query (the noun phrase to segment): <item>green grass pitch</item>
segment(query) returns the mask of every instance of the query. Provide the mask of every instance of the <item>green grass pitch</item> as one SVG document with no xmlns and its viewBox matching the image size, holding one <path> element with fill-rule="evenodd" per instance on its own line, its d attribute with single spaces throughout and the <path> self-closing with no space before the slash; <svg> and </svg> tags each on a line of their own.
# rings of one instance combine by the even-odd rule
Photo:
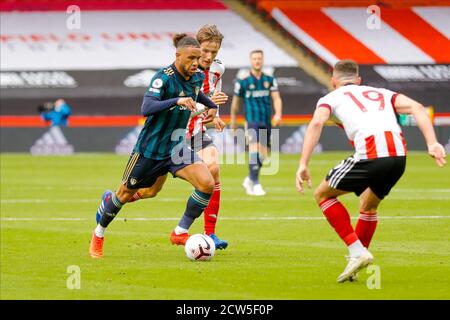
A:
<svg viewBox="0 0 450 320">
<path fill-rule="evenodd" d="M 366 284 L 375 275 L 362 271 L 358 282 L 337 284 L 336 279 L 345 266 L 347 250 L 325 219 L 313 199 L 311 189 L 302 197 L 295 191 L 295 173 L 299 156 L 281 155 L 279 172 L 273 176 L 263 176 L 261 180 L 268 194 L 265 198 L 245 196 L 241 183 L 247 172 L 246 165 L 222 165 L 222 199 L 217 234 L 230 242 L 228 249 L 217 252 L 211 262 L 194 262 L 187 260 L 183 248 L 170 245 L 169 235 L 183 213 L 186 201 L 192 189 L 188 183 L 169 177 L 163 190 L 157 198 L 125 205 L 107 231 L 103 259 L 95 260 L 88 256 L 88 246 L 95 223 L 95 214 L 102 192 L 108 188 L 116 189 L 128 157 L 112 155 L 84 154 L 67 157 L 33 157 L 28 155 L 2 154 L 1 159 L 1 299 L 450 299 L 450 176 L 448 167 L 438 168 L 425 153 L 410 153 L 404 176 L 379 208 L 380 221 L 371 248 L 379 273 L 380 286 L 374 288 Z M 311 167 L 315 187 L 332 167 L 345 157 L 345 153 L 326 153 L 312 157 Z M 67 288 L 68 266 L 78 266 L 80 271 L 80 289 Z M 358 200 L 353 194 L 341 198 L 355 221 L 358 214 Z M 191 233 L 202 233 L 203 216 L 192 225 Z"/>
</svg>

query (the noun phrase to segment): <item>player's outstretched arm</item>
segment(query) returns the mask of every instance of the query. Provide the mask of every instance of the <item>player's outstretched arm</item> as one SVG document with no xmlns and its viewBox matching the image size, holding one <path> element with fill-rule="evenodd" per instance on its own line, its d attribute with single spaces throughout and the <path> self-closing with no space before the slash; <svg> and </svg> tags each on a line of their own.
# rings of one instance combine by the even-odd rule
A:
<svg viewBox="0 0 450 320">
<path fill-rule="evenodd" d="M 305 181 L 306 181 L 310 189 L 312 185 L 312 181 L 309 172 L 308 167 L 309 161 L 314 149 L 318 142 L 320 138 L 323 126 L 330 116 L 330 110 L 327 108 L 320 107 L 316 109 L 316 110 L 311 121 L 308 126 L 306 133 L 305 132 L 303 147 L 299 165 L 296 175 L 296 186 L 298 192 L 303 193 L 304 189 L 303 185 Z"/>
<path fill-rule="evenodd" d="M 434 158 L 438 166 L 442 167 L 446 163 L 445 156 L 446 158 L 445 148 L 437 141 L 433 125 L 428 116 L 422 104 L 402 94 L 400 94 L 396 97 L 394 105 L 398 113 L 403 114 L 411 114 L 415 118 L 416 122 L 424 137 L 428 148 L 428 152 L 430 156 Z"/>
</svg>

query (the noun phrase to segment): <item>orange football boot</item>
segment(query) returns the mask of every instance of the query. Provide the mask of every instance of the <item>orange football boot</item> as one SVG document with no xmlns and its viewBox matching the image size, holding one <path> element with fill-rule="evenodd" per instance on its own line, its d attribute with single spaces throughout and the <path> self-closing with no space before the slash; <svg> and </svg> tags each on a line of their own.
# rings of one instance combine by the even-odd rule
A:
<svg viewBox="0 0 450 320">
<path fill-rule="evenodd" d="M 172 232 L 170 236 L 170 240 L 172 244 L 181 245 L 185 245 L 185 244 L 189 237 L 189 234 L 187 233 L 183 233 L 178 235 L 174 232 L 176 231 L 172 231 Z"/>
<path fill-rule="evenodd" d="M 103 256 L 103 247 L 104 239 L 105 238 L 96 236 L 95 232 L 94 231 L 90 244 L 89 253 L 92 258 L 102 258 Z"/>
</svg>

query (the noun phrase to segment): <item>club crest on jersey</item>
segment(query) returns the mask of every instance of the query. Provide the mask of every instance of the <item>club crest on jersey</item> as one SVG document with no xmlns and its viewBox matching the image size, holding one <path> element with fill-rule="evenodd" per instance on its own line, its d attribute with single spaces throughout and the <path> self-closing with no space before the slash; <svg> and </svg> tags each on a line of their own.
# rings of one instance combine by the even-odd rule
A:
<svg viewBox="0 0 450 320">
<path fill-rule="evenodd" d="M 158 89 L 162 87 L 163 83 L 163 81 L 159 78 L 158 78 L 154 80 L 152 84 L 152 87 Z"/>
<path fill-rule="evenodd" d="M 263 84 L 266 89 L 268 89 L 270 87 L 270 83 L 268 81 L 264 81 L 264 83 Z"/>
</svg>

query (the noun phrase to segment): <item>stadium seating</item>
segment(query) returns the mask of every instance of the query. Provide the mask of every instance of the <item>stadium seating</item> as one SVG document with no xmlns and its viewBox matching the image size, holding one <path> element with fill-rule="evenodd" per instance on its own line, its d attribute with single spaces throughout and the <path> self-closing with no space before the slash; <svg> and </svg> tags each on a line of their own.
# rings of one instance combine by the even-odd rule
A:
<svg viewBox="0 0 450 320">
<path fill-rule="evenodd" d="M 72 106 L 73 112 L 67 129 L 68 139 L 76 151 L 114 151 L 119 141 L 135 135 L 136 126 L 141 125 L 140 107 L 145 89 L 157 70 L 173 61 L 172 35 L 176 32 L 194 34 L 203 24 L 216 24 L 225 36 L 218 58 L 226 65 L 222 90 L 232 97 L 236 74 L 249 66 L 248 52 L 256 48 L 264 50 L 267 72 L 274 73 L 277 78 L 283 101 L 283 127 L 280 131 L 280 141 L 291 141 L 284 144 L 283 150 L 297 150 L 302 128 L 298 126 L 308 122 L 318 100 L 327 90 L 323 82 L 329 80 L 326 72 L 337 59 L 352 58 L 360 63 L 360 73 L 365 84 L 386 88 L 407 94 L 428 106 L 433 106 L 435 123 L 440 126 L 450 124 L 448 78 L 449 46 L 448 7 L 424 7 L 419 5 L 443 5 L 444 1 L 383 1 L 381 17 L 383 21 L 381 30 L 372 30 L 364 27 L 370 14 L 366 10 L 371 1 L 293 1 L 289 0 L 277 1 L 247 0 L 223 2 L 219 0 L 76 0 L 4 0 L 0 2 L 1 27 L 1 82 L 0 135 L 4 137 L 13 136 L 17 139 L 3 139 L 0 151 L 19 152 L 27 151 L 42 138 L 49 137 L 45 132 L 48 124 L 43 121 L 35 109 L 39 104 L 63 97 Z M 72 12 L 67 12 L 68 6 L 75 3 L 81 8 L 81 24 L 79 28 L 66 27 Z M 299 61 L 289 48 L 295 51 L 303 58 L 299 48 L 309 55 L 308 62 L 320 62 L 313 71 L 299 65 Z M 348 146 L 336 145 L 334 128 L 329 128 L 323 150 L 344 149 Z M 228 122 L 230 109 L 229 103 L 221 108 L 221 117 Z M 233 7 L 237 3 L 251 14 L 250 6 L 255 9 L 251 17 Z M 410 149 L 421 147 L 422 139 L 415 139 L 416 143 L 410 143 Z M 279 30 L 278 40 L 270 37 Z M 318 77 L 315 71 L 322 72 L 323 77 Z M 261 15 L 268 20 L 260 20 Z"/>
<path fill-rule="evenodd" d="M 381 23 L 376 30 L 365 26 L 371 13 L 367 7 L 371 1 L 247 1 L 273 19 L 293 37 L 304 45 L 321 59 L 331 65 L 341 58 L 351 57 L 359 63 L 365 64 L 404 63 L 450 63 L 450 32 L 448 25 L 449 7 L 433 7 L 429 5 L 442 5 L 446 1 L 384 1 L 381 10 Z M 426 3 L 428 7 L 417 6 Z"/>
</svg>

